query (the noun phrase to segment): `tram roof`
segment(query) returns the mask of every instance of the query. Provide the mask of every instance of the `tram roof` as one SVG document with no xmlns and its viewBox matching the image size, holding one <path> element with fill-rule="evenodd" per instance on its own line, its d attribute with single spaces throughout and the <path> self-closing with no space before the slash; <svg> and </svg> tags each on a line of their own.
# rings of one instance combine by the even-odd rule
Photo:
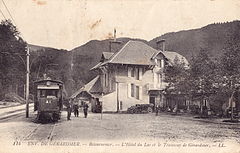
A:
<svg viewBox="0 0 240 153">
<path fill-rule="evenodd" d="M 45 80 L 39 80 L 34 82 L 34 83 L 38 83 L 49 82 L 47 81 L 51 82 L 63 84 L 63 82 L 58 80 L 44 79 Z"/>
<path fill-rule="evenodd" d="M 37 89 L 59 89 L 59 86 L 57 85 L 53 85 L 49 86 L 45 85 L 39 85 L 38 84 Z"/>
</svg>

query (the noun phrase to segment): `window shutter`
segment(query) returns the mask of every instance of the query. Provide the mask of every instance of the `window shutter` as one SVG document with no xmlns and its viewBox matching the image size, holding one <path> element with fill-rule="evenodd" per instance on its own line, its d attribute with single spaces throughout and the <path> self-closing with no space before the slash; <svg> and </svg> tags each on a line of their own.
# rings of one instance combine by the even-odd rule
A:
<svg viewBox="0 0 240 153">
<path fill-rule="evenodd" d="M 161 59 L 161 67 L 164 68 L 164 61 L 165 60 Z"/>
<path fill-rule="evenodd" d="M 143 92 L 142 91 L 142 86 L 139 86 L 139 99 L 142 100 L 142 96 Z"/>
<path fill-rule="evenodd" d="M 138 75 L 138 68 L 136 68 L 135 67 L 134 72 L 135 79 L 137 79 Z"/>
<path fill-rule="evenodd" d="M 132 84 L 128 83 L 128 90 L 127 90 L 128 92 L 128 96 L 130 99 L 131 95 L 131 85 Z"/>
<path fill-rule="evenodd" d="M 139 68 L 139 80 L 142 80 L 142 68 Z"/>
<path fill-rule="evenodd" d="M 131 77 L 131 67 L 128 67 L 128 77 Z"/>
</svg>

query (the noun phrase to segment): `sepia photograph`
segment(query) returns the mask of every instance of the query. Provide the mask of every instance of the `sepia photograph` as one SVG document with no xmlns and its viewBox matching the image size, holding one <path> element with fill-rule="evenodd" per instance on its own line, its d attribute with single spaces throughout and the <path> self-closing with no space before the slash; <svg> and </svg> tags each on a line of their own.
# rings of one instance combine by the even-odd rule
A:
<svg viewBox="0 0 240 153">
<path fill-rule="evenodd" d="M 128 153 L 132 152 L 141 153 L 240 153 L 240 0 L 88 0 L 0 0 L 0 145 L 0 153 L 120 153 Z"/>
</svg>

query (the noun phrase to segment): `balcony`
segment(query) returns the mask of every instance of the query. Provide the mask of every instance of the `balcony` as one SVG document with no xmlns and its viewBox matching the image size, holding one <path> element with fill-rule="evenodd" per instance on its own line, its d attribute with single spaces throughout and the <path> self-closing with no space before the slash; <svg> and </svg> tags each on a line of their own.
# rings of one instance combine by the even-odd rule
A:
<svg viewBox="0 0 240 153">
<path fill-rule="evenodd" d="M 155 66 L 153 70 L 154 72 L 159 74 L 162 73 L 163 73 L 164 69 L 160 67 L 156 66 Z"/>
<path fill-rule="evenodd" d="M 159 84 L 149 84 L 151 83 L 147 84 L 147 89 L 148 91 L 153 90 L 164 90 L 168 84 L 169 83 L 163 82 Z"/>
</svg>

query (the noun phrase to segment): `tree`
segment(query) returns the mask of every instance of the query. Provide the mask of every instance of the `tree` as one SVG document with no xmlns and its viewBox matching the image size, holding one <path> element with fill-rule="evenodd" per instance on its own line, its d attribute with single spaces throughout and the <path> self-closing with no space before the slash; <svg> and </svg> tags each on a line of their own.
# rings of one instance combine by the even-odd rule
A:
<svg viewBox="0 0 240 153">
<path fill-rule="evenodd" d="M 231 102 L 230 107 L 231 105 L 231 120 L 233 120 L 233 100 L 236 94 L 237 92 L 238 94 L 238 90 L 240 83 L 240 58 L 240 43 L 239 38 L 240 40 L 240 34 L 236 33 L 235 37 L 227 42 L 227 46 L 224 50 L 224 54 L 222 56 L 219 61 L 220 64 L 219 65 L 221 71 L 219 71 L 219 75 L 223 76 L 222 77 L 219 82 L 221 82 L 219 84 L 220 90 L 228 94 L 229 98 Z M 236 110 L 238 111 L 240 110 L 239 106 L 239 102 L 240 101 L 236 100 L 236 105 L 237 103 Z"/>
<path fill-rule="evenodd" d="M 25 59 L 26 55 L 25 50 L 26 44 L 23 40 L 19 35 L 20 34 L 16 27 L 12 24 L 10 20 L 5 20 L 0 23 L 0 68 L 1 66 L 0 73 L 0 82 L 1 92 L 1 96 L 4 96 L 4 93 L 9 92 L 14 92 L 18 93 L 18 89 L 20 85 L 24 84 L 25 77 L 24 77 L 26 69 L 25 68 Z M 23 86 L 20 87 L 23 88 Z"/>
<path fill-rule="evenodd" d="M 181 61 L 180 60 L 177 56 L 176 56 L 173 62 L 174 62 L 173 65 L 169 65 L 165 70 L 165 79 L 166 77 L 165 81 L 168 83 L 167 92 L 174 93 L 180 93 L 187 94 L 188 92 L 189 86 L 188 88 L 189 82 L 187 80 L 189 77 L 189 71 L 186 67 L 185 63 Z"/>
<path fill-rule="evenodd" d="M 200 101 L 200 106 L 201 116 L 203 113 L 203 101 L 205 100 L 209 100 L 209 97 L 213 94 L 215 93 L 216 89 L 215 84 L 215 80 L 217 69 L 216 63 L 210 58 L 208 53 L 205 50 L 201 49 L 201 50 L 197 56 L 193 58 L 191 62 L 190 75 L 190 80 L 192 80 L 192 90 L 193 94 L 195 97 L 199 97 Z"/>
<path fill-rule="evenodd" d="M 192 58 L 189 69 L 188 67 L 187 69 L 182 62 L 181 63 L 179 59 L 174 59 L 174 64 L 166 69 L 166 80 L 169 84 L 167 91 L 173 93 L 179 93 L 183 94 L 187 97 L 186 98 L 190 99 L 198 97 L 200 99 L 201 115 L 202 113 L 202 107 L 203 101 L 204 99 L 208 99 L 211 94 L 215 92 L 215 85 L 214 87 L 215 82 L 216 66 L 215 62 L 209 57 L 207 52 L 203 50 L 201 50 L 197 56 Z"/>
<path fill-rule="evenodd" d="M 217 67 L 214 61 L 211 59 L 210 58 L 207 52 L 203 50 L 201 50 L 197 57 L 193 58 L 191 62 L 190 74 L 193 80 L 195 80 L 196 91 L 195 92 L 211 93 L 214 91 L 215 75 L 217 69 L 216 69 Z"/>
</svg>

